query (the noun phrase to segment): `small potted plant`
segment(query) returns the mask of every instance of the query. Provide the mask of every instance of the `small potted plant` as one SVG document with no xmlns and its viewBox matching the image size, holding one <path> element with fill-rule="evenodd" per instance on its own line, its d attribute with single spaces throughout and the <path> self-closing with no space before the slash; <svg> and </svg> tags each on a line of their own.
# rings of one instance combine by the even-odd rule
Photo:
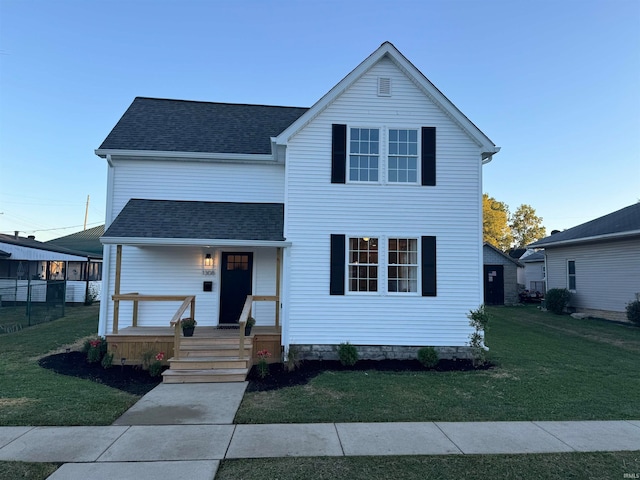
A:
<svg viewBox="0 0 640 480">
<path fill-rule="evenodd" d="M 183 334 L 185 337 L 189 337 L 193 336 L 194 330 L 197 323 L 194 318 L 185 318 L 180 321 Z"/>
<path fill-rule="evenodd" d="M 249 317 L 245 325 L 245 336 L 249 336 L 251 334 L 251 330 L 253 326 L 254 326 L 256 322 L 255 318 L 251 317 Z"/>
</svg>

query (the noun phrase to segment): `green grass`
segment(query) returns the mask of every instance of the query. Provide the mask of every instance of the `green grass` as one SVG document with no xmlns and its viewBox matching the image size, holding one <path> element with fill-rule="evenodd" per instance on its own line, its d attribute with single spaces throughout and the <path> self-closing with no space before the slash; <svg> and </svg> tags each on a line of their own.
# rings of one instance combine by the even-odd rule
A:
<svg viewBox="0 0 640 480">
<path fill-rule="evenodd" d="M 87 380 L 57 374 L 38 365 L 37 358 L 87 336 L 94 335 L 97 330 L 98 305 L 87 307 L 67 308 L 65 317 L 55 321 L 24 329 L 16 333 L 0 335 L 0 425 L 109 425 L 140 398 L 139 397 Z"/>
<path fill-rule="evenodd" d="M 497 367 L 486 371 L 460 372 L 344 372 L 324 372 L 305 385 L 266 392 L 246 393 L 236 417 L 236 423 L 374 422 L 383 421 L 474 421 L 638 419 L 640 410 L 640 328 L 598 320 L 582 320 L 540 312 L 534 307 L 488 308 L 492 317 L 487 335 L 490 357 Z"/>
<path fill-rule="evenodd" d="M 386 479 L 421 480 L 425 479 L 456 480 L 469 478 L 488 479 L 536 479 L 540 480 L 563 479 L 623 479 L 625 474 L 640 474 L 640 452 L 615 452 L 611 453 L 571 453 L 549 454 L 506 455 L 395 456 L 379 457 L 329 457 L 223 460 L 215 480 L 261 480 L 267 478 L 286 480 L 300 479 L 329 480 L 361 480 Z"/>
<path fill-rule="evenodd" d="M 16 480 L 20 479 L 37 480 L 44 480 L 56 470 L 60 464 L 48 463 L 13 462 L 0 462 L 0 480 Z"/>
</svg>

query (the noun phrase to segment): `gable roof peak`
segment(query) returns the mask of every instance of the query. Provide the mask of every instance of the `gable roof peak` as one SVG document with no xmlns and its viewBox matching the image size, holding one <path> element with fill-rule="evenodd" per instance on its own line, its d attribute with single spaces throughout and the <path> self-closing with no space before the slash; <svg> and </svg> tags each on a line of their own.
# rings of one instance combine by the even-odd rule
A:
<svg viewBox="0 0 640 480">
<path fill-rule="evenodd" d="M 310 108 L 275 138 L 276 144 L 286 145 L 290 139 L 312 120 L 322 112 L 346 90 L 383 58 L 388 57 L 401 68 L 431 100 L 435 104 L 449 115 L 481 149 L 483 163 L 488 163 L 494 154 L 501 150 L 472 122 L 419 70 L 389 41 L 385 41 L 381 45 Z"/>
</svg>

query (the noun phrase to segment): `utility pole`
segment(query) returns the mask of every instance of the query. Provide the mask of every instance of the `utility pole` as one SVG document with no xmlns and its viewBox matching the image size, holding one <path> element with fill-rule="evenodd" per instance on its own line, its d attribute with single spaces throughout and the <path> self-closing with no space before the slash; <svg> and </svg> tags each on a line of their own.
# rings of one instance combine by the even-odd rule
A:
<svg viewBox="0 0 640 480">
<path fill-rule="evenodd" d="M 87 222 L 89 203 L 90 199 L 90 195 L 87 195 L 86 207 L 84 221 L 84 226 L 83 231 L 86 231 Z"/>
</svg>

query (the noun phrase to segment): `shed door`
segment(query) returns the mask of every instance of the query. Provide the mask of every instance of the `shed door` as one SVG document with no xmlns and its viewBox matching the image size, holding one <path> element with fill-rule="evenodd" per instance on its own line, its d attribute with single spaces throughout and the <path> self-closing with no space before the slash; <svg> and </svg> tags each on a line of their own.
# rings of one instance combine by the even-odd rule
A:
<svg viewBox="0 0 640 480">
<path fill-rule="evenodd" d="M 252 270 L 253 254 L 250 252 L 246 253 L 240 252 L 223 252 L 221 264 L 220 305 L 219 324 L 237 324 L 247 296 L 251 294 L 252 290 Z"/>
<path fill-rule="evenodd" d="M 484 265 L 484 303 L 487 305 L 504 305 L 504 265 Z"/>
</svg>

